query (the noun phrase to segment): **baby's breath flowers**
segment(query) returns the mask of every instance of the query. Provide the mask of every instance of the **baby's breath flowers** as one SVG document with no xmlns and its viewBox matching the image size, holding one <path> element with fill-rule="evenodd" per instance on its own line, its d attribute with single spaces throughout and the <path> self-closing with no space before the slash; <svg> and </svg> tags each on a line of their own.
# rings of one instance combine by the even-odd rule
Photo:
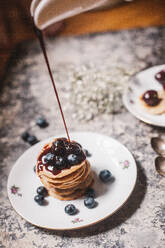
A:
<svg viewBox="0 0 165 248">
<path fill-rule="evenodd" d="M 89 63 L 90 64 L 79 66 L 75 66 L 71 69 L 69 74 L 70 92 L 70 98 L 71 102 L 74 106 L 76 112 L 72 115 L 79 120 L 83 119 L 86 120 L 90 120 L 94 118 L 94 117 L 103 113 L 117 113 L 121 111 L 123 105 L 122 102 L 122 94 L 124 86 L 126 86 L 129 78 L 135 73 L 135 70 L 129 71 L 129 74 L 124 67 L 113 65 L 115 66 L 107 66 L 103 65 L 99 67 L 93 64 Z"/>
</svg>

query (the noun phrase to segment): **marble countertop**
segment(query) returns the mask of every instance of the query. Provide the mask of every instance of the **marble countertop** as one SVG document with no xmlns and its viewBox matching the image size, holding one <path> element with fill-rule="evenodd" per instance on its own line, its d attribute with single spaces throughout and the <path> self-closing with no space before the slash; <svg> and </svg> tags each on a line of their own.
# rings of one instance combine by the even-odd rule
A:
<svg viewBox="0 0 165 248">
<path fill-rule="evenodd" d="M 48 52 L 62 102 L 68 102 L 64 106 L 64 111 L 70 131 L 97 131 L 115 138 L 125 145 L 132 153 L 136 159 L 138 171 L 138 178 L 135 190 L 127 202 L 119 211 L 109 218 L 98 224 L 85 229 L 72 231 L 50 231 L 41 229 L 30 224 L 15 213 L 8 200 L 6 186 L 9 173 L 15 161 L 30 146 L 19 137 L 26 130 L 36 135 L 39 140 L 64 132 L 63 127 L 56 103 L 42 55 L 36 40 L 19 45 L 15 51 L 5 80 L 0 99 L 0 200 L 0 248 L 10 247 L 15 248 L 30 247 L 45 248 L 65 247 L 80 248 L 86 247 L 93 248 L 97 247 L 106 248 L 165 248 L 165 179 L 157 174 L 154 168 L 154 159 L 156 155 L 150 145 L 150 137 L 161 135 L 165 138 L 165 129 L 151 126 L 144 123 L 135 118 L 123 108 L 118 114 L 101 114 L 89 121 L 79 120 L 73 117 L 74 107 L 69 98 L 69 89 L 66 85 L 70 67 L 81 66 L 90 62 L 95 63 L 97 67 L 105 62 L 111 70 L 112 65 L 119 64 L 125 68 L 128 72 L 132 70 L 136 72 L 148 67 L 164 63 L 165 45 L 165 27 L 160 28 L 151 28 L 91 35 L 75 37 L 59 38 L 47 42 Z M 50 125 L 45 129 L 41 129 L 34 125 L 36 118 L 41 115 L 45 116 Z"/>
</svg>

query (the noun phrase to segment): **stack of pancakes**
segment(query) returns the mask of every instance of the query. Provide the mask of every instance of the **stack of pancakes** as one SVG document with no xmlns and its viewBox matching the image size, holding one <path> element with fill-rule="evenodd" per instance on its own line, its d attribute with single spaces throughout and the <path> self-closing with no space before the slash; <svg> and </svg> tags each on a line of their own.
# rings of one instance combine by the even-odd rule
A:
<svg viewBox="0 0 165 248">
<path fill-rule="evenodd" d="M 91 167 L 89 161 L 85 159 L 85 160 L 80 163 L 80 164 L 72 166 L 68 169 L 63 169 L 59 174 L 55 175 L 49 171 L 48 171 L 44 166 L 42 170 L 37 170 L 37 173 L 40 178 L 41 181 L 48 191 L 48 194 L 52 196 L 61 200 L 72 200 L 80 197 L 83 195 L 87 188 L 91 186 L 93 182 L 93 175 L 91 169 Z"/>
</svg>

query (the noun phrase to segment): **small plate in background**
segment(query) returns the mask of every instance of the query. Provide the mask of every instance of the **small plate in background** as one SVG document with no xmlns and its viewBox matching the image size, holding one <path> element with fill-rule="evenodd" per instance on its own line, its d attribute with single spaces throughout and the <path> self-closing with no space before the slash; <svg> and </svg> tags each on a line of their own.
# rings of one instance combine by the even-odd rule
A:
<svg viewBox="0 0 165 248">
<path fill-rule="evenodd" d="M 165 114 L 159 115 L 152 115 L 145 112 L 143 108 L 137 103 L 139 98 L 145 91 L 153 89 L 154 90 L 158 91 L 163 89 L 163 88 L 159 82 L 155 79 L 155 74 L 162 70 L 163 69 L 165 69 L 165 65 L 158 65 L 160 66 L 155 66 L 148 69 L 140 72 L 133 77 L 128 87 L 125 91 L 123 95 L 123 102 L 125 106 L 131 114 L 132 114 L 137 118 L 141 120 L 146 123 L 157 126 L 164 127 L 165 127 Z"/>
</svg>

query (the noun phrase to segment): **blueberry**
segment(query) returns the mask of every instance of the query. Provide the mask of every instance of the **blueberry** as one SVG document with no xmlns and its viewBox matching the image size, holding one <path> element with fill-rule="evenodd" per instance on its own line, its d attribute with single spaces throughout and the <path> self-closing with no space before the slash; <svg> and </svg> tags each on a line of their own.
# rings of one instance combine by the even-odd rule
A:
<svg viewBox="0 0 165 248">
<path fill-rule="evenodd" d="M 39 194 L 35 196 L 34 199 L 39 205 L 44 205 L 45 204 L 44 200 L 44 196 L 43 195 L 39 195 Z"/>
<path fill-rule="evenodd" d="M 50 163 L 54 160 L 54 156 L 55 158 L 54 154 L 50 153 L 48 153 L 42 157 L 42 162 L 43 164 Z"/>
<path fill-rule="evenodd" d="M 46 155 L 45 155 L 43 156 L 42 157 L 42 163 L 45 164 L 48 162 L 46 158 Z"/>
<path fill-rule="evenodd" d="M 65 212 L 70 215 L 74 215 L 78 212 L 77 211 L 76 207 L 72 204 L 67 204 L 69 205 L 65 206 Z"/>
<path fill-rule="evenodd" d="M 89 197 L 84 200 L 84 204 L 87 208 L 91 208 L 90 209 L 95 207 L 96 206 L 96 202 L 93 197 Z"/>
<path fill-rule="evenodd" d="M 39 186 L 41 187 L 38 187 L 36 192 L 38 193 L 36 194 L 43 195 L 41 196 L 46 197 L 48 194 L 47 189 L 43 186 Z"/>
<path fill-rule="evenodd" d="M 64 158 L 60 156 L 56 156 L 55 159 L 55 166 L 56 168 L 61 170 L 62 169 L 66 168 L 66 162 Z"/>
<path fill-rule="evenodd" d="M 106 182 L 110 181 L 112 177 L 112 175 L 110 171 L 108 170 L 103 170 L 99 173 L 99 177 L 101 181 Z"/>
<path fill-rule="evenodd" d="M 86 149 L 84 149 L 84 154 L 85 152 L 86 157 L 91 157 L 92 156 L 90 152 Z"/>
<path fill-rule="evenodd" d="M 26 131 L 22 133 L 21 137 L 26 143 L 27 141 L 27 140 L 30 135 L 27 131 Z"/>
<path fill-rule="evenodd" d="M 95 190 L 92 188 L 87 188 L 87 190 L 85 192 L 85 196 L 89 197 L 93 197 L 94 199 L 95 195 Z"/>
<path fill-rule="evenodd" d="M 75 154 L 69 154 L 67 158 L 68 161 L 70 165 L 74 165 L 79 163 L 79 160 L 77 155 Z"/>
<path fill-rule="evenodd" d="M 37 169 L 39 170 L 37 171 L 42 171 L 43 169 L 43 165 L 41 164 L 39 164 Z"/>
<path fill-rule="evenodd" d="M 48 126 L 48 124 L 45 118 L 41 117 L 37 119 L 36 122 L 36 123 L 39 127 L 44 128 Z"/>
<path fill-rule="evenodd" d="M 37 136 L 29 135 L 28 139 L 27 137 L 27 142 L 31 145 L 33 145 L 37 143 L 38 143 L 38 141 L 36 137 Z"/>
</svg>

